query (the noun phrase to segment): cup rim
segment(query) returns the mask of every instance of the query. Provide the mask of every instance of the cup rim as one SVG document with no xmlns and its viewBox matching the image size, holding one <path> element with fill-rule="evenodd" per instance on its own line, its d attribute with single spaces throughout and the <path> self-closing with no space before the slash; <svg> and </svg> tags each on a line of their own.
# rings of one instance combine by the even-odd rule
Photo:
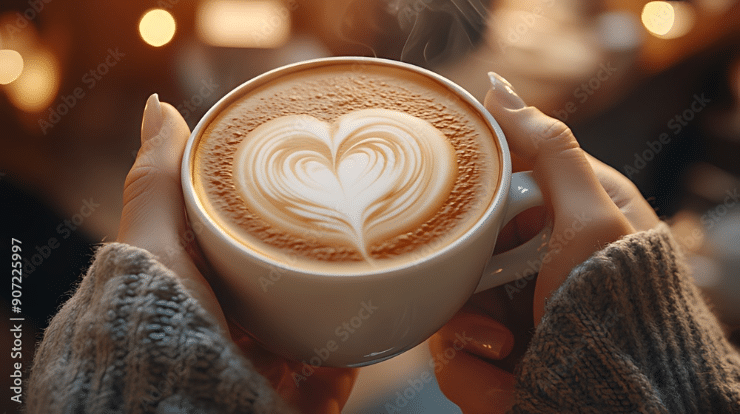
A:
<svg viewBox="0 0 740 414">
<path fill-rule="evenodd" d="M 404 62 L 388 59 L 369 57 L 347 56 L 343 57 L 328 57 L 306 60 L 278 67 L 246 81 L 232 89 L 211 106 L 198 122 L 188 138 L 181 163 L 181 181 L 185 202 L 190 205 L 202 224 L 208 227 L 209 231 L 242 253 L 271 267 L 306 277 L 321 278 L 343 276 L 350 276 L 346 280 L 356 280 L 386 276 L 390 277 L 403 270 L 438 261 L 464 246 L 469 239 L 486 227 L 493 218 L 495 210 L 504 208 L 511 181 L 512 168 L 509 148 L 503 132 L 497 122 L 485 107 L 469 92 L 449 79 L 427 69 Z M 469 105 L 474 108 L 492 130 L 501 151 L 500 183 L 487 208 L 469 229 L 458 238 L 440 249 L 396 265 L 386 266 L 380 268 L 357 271 L 318 272 L 276 260 L 261 252 L 253 250 L 236 240 L 211 217 L 196 194 L 191 171 L 194 157 L 194 150 L 202 132 L 222 111 L 247 93 L 271 81 L 276 77 L 290 74 L 315 67 L 342 64 L 359 64 L 389 66 L 421 74 L 449 89 Z"/>
</svg>

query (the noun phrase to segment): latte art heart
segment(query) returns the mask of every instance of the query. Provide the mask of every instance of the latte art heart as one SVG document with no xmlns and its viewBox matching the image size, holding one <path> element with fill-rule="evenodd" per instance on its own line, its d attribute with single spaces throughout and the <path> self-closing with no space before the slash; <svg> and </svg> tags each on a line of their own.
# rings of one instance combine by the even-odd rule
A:
<svg viewBox="0 0 740 414">
<path fill-rule="evenodd" d="M 394 237 L 416 228 L 432 217 L 443 204 L 449 195 L 457 176 L 456 152 L 445 135 L 427 121 L 401 112 L 382 109 L 366 109 L 348 113 L 338 118 L 331 124 L 307 115 L 290 115 L 273 119 L 252 130 L 239 145 L 234 156 L 233 172 L 236 188 L 249 209 L 270 224 L 296 235 L 313 237 L 326 244 L 340 244 L 354 247 L 369 260 L 369 248 L 374 243 Z"/>
</svg>

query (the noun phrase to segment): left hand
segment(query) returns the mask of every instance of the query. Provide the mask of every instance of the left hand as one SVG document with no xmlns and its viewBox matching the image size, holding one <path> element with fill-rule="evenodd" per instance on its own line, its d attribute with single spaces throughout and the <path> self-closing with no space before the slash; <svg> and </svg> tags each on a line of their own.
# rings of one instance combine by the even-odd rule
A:
<svg viewBox="0 0 740 414">
<path fill-rule="evenodd" d="M 460 312 L 429 341 L 432 355 L 437 355 L 452 343 L 456 332 L 467 332 L 472 339 L 466 347 L 436 373 L 441 390 L 467 413 L 504 413 L 512 402 L 515 378 L 511 371 L 525 351 L 529 337 L 545 312 L 546 299 L 560 286 L 574 267 L 608 244 L 628 234 L 655 227 L 660 221 L 634 185 L 624 176 L 584 152 L 567 126 L 523 102 L 504 79 L 493 74 L 491 88 L 484 105 L 500 124 L 510 146 L 515 169 L 531 169 L 543 193 L 549 215 L 553 220 L 553 239 L 558 235 L 573 234 L 555 249 L 550 243 L 549 260 L 545 261 L 536 279 L 523 284 L 517 283 L 515 291 L 506 291 L 506 285 L 475 294 Z M 529 211 L 518 216 L 500 232 L 497 249 L 511 248 L 533 236 L 543 226 L 542 211 Z M 580 214 L 586 224 L 574 221 Z"/>
<path fill-rule="evenodd" d="M 294 383 L 293 373 L 301 373 L 302 363 L 288 360 L 264 350 L 244 332 L 228 323 L 215 295 L 203 274 L 208 271 L 199 249 L 195 243 L 185 243 L 188 228 L 180 179 L 181 160 L 190 131 L 185 121 L 175 108 L 168 104 L 159 102 L 155 93 L 148 100 L 145 108 L 141 131 L 141 146 L 134 164 L 126 178 L 123 195 L 123 209 L 117 241 L 146 249 L 157 257 L 161 262 L 175 273 L 185 288 L 217 322 L 225 335 L 231 334 L 232 338 L 260 373 L 265 376 L 284 399 L 303 413 L 322 413 L 339 414 L 347 400 L 357 375 L 357 369 L 314 368 L 314 373 L 298 384 Z"/>
</svg>

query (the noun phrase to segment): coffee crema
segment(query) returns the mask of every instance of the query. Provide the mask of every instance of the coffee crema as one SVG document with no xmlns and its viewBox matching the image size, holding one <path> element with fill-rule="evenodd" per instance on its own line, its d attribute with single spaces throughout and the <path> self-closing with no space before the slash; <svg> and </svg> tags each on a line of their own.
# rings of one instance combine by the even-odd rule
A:
<svg viewBox="0 0 740 414">
<path fill-rule="evenodd" d="M 345 114 L 330 124 L 308 115 L 289 115 L 271 120 L 251 131 L 238 146 L 232 167 L 235 186 L 248 208 L 269 223 L 290 233 L 299 235 L 317 231 L 320 243 L 353 246 L 367 260 L 372 260 L 368 247 L 414 229 L 433 216 L 447 198 L 457 175 L 457 165 L 454 149 L 444 135 L 427 122 L 404 113 L 383 109 L 363 109 Z"/>
<path fill-rule="evenodd" d="M 198 136 L 192 172 L 196 194 L 211 218 L 232 237 L 253 249 L 282 263 L 320 268 L 330 262 L 338 262 L 343 269 L 360 271 L 417 259 L 452 243 L 473 226 L 490 205 L 500 180 L 500 153 L 491 128 L 470 104 L 434 79 L 405 69 L 370 64 L 359 67 L 344 64 L 304 70 L 276 78 L 256 87 L 221 111 Z"/>
</svg>

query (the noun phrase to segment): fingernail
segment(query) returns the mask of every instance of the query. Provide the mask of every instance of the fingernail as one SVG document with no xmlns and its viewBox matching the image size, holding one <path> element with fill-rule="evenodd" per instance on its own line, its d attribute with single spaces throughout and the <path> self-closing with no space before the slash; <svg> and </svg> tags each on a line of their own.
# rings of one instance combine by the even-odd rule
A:
<svg viewBox="0 0 740 414">
<path fill-rule="evenodd" d="M 158 98 L 158 94 L 154 93 L 148 99 L 145 106 L 141 129 L 141 139 L 142 143 L 158 134 L 162 126 L 164 117 L 162 107 Z"/>
<path fill-rule="evenodd" d="M 470 339 L 469 344 L 466 349 L 482 357 L 496 360 L 504 358 L 510 353 L 514 345 L 514 338 L 512 333 L 506 328 L 502 326 L 494 326 L 487 324 L 476 324 L 468 326 L 464 334 Z"/>
<path fill-rule="evenodd" d="M 495 96 L 500 105 L 505 108 L 514 110 L 523 108 L 527 106 L 521 98 L 517 95 L 512 86 L 508 81 L 493 71 L 488 73 Z"/>
<path fill-rule="evenodd" d="M 471 353 L 487 359 L 502 359 L 509 355 L 514 346 L 515 342 L 512 332 L 504 325 L 489 316 L 480 313 L 476 311 L 472 312 L 466 310 L 457 313 L 449 323 L 442 328 L 442 336 L 457 349 L 462 348 Z"/>
</svg>

